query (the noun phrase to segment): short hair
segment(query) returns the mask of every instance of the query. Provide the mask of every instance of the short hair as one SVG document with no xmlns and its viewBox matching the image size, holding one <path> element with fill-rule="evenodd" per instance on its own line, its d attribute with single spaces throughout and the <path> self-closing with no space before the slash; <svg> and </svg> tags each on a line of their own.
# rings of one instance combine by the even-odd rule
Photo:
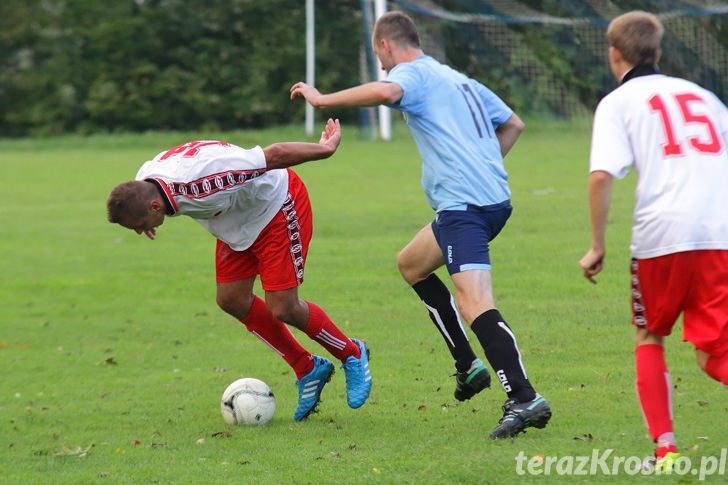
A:
<svg viewBox="0 0 728 485">
<path fill-rule="evenodd" d="M 655 15 L 642 11 L 632 11 L 617 17 L 610 22 L 606 33 L 609 45 L 617 49 L 625 60 L 632 65 L 645 64 L 655 64 L 659 61 L 661 54 L 660 44 L 664 33 L 663 25 Z"/>
<path fill-rule="evenodd" d="M 147 216 L 149 209 L 149 202 L 156 196 L 157 192 L 153 184 L 143 181 L 129 181 L 119 185 L 113 189 L 107 201 L 107 213 L 108 221 L 112 223 L 120 223 L 130 219 L 137 220 Z"/>
<path fill-rule="evenodd" d="M 416 25 L 412 19 L 407 15 L 398 11 L 392 11 L 381 16 L 377 21 L 374 27 L 373 36 L 374 42 L 383 39 L 387 39 L 402 47 L 411 47 L 420 48 L 420 40 Z"/>
</svg>

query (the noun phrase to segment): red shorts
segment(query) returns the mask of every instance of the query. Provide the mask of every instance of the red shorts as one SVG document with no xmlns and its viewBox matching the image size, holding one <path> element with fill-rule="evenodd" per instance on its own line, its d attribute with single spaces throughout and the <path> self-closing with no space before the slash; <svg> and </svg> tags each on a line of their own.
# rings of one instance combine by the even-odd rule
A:
<svg viewBox="0 0 728 485">
<path fill-rule="evenodd" d="M 293 171 L 289 170 L 289 180 L 288 195 L 280 210 L 261 232 L 253 244 L 245 251 L 235 251 L 222 241 L 217 240 L 216 257 L 216 279 L 218 283 L 231 282 L 254 277 L 259 274 L 263 289 L 269 291 L 285 290 L 296 287 L 303 282 L 304 267 L 310 240 L 312 236 L 312 214 L 308 193 L 302 181 Z"/>
<path fill-rule="evenodd" d="M 712 355 L 720 355 L 728 351 L 728 250 L 698 250 L 678 253 L 647 259 L 632 259 L 632 298 L 633 324 L 661 336 L 669 335 L 679 315 L 683 312 L 683 339 L 692 343 L 695 347 Z"/>
</svg>

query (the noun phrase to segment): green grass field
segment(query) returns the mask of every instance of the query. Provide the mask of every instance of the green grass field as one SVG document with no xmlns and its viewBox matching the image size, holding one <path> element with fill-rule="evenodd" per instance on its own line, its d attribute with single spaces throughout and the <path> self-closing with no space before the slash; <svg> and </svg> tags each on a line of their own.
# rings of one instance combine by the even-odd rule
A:
<svg viewBox="0 0 728 485">
<path fill-rule="evenodd" d="M 301 424 L 291 420 L 296 401 L 295 377 L 284 362 L 214 304 L 214 239 L 189 218 L 167 219 L 154 242 L 106 221 L 105 200 L 113 185 L 133 177 L 141 163 L 166 148 L 194 138 L 220 137 L 243 146 L 303 138 L 301 128 L 219 134 L 149 134 L 0 141 L 0 179 L 3 195 L 0 211 L 0 367 L 0 483 L 433 483 L 487 484 L 525 482 L 630 482 L 645 480 L 691 483 L 698 477 L 631 477 L 626 473 L 573 477 L 517 475 L 516 456 L 588 456 L 611 448 L 619 456 L 646 456 L 653 451 L 634 392 L 632 330 L 629 324 L 628 248 L 634 177 L 616 184 L 608 236 L 608 263 L 596 287 L 585 282 L 577 265 L 590 240 L 586 201 L 589 124 L 533 121 L 506 161 L 513 193 L 514 215 L 492 246 L 494 288 L 498 307 L 516 333 L 530 379 L 551 404 L 555 415 L 547 428 L 495 443 L 486 436 L 499 419 L 505 394 L 497 385 L 464 404 L 453 399 L 454 371 L 450 356 L 418 299 L 397 274 L 396 252 L 433 217 L 419 185 L 420 163 L 413 141 L 400 125 L 392 143 L 366 141 L 346 125 L 341 149 L 333 158 L 299 167 L 314 204 L 315 230 L 301 295 L 320 304 L 349 335 L 366 339 L 371 349 L 374 386 L 369 402 L 356 412 L 346 406 L 343 370 L 339 370 L 324 392 L 320 412 Z M 697 369 L 691 348 L 677 334 L 666 345 L 674 386 L 675 428 L 682 451 L 694 462 L 719 454 L 728 445 L 727 392 Z M 264 379 L 276 393 L 278 410 L 271 424 L 261 428 L 227 427 L 219 412 L 219 397 L 229 382 L 244 375 Z M 301 343 L 316 353 L 325 352 L 299 332 Z M 471 336 L 477 354 L 483 351 Z"/>
</svg>

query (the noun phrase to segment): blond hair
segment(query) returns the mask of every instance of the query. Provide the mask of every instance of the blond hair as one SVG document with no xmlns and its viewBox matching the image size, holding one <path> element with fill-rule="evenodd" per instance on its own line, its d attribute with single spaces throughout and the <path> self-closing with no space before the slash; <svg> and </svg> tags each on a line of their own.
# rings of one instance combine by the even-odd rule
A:
<svg viewBox="0 0 728 485">
<path fill-rule="evenodd" d="M 655 64 L 659 61 L 661 53 L 660 46 L 664 31 L 663 25 L 655 15 L 642 11 L 631 11 L 615 18 L 610 22 L 606 33 L 609 45 L 617 49 L 625 61 L 633 65 L 644 64 Z"/>
</svg>

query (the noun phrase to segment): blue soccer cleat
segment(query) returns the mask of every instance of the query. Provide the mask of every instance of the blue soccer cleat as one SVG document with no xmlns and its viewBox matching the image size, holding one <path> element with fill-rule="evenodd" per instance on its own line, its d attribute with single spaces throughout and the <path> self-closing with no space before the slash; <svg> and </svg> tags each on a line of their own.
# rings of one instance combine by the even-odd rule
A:
<svg viewBox="0 0 728 485">
<path fill-rule="evenodd" d="M 366 401 L 371 391 L 372 381 L 369 365 L 369 350 L 365 343 L 356 339 L 351 339 L 359 348 L 361 354 L 359 360 L 350 355 L 341 367 L 345 370 L 346 380 L 347 401 L 349 406 L 354 409 L 361 407 Z"/>
<path fill-rule="evenodd" d="M 294 421 L 300 421 L 308 417 L 316 408 L 319 402 L 322 391 L 324 387 L 335 371 L 333 363 L 327 359 L 317 356 L 313 356 L 314 368 L 307 374 L 300 379 L 296 381 L 298 388 L 298 405 L 294 413 Z"/>
</svg>

